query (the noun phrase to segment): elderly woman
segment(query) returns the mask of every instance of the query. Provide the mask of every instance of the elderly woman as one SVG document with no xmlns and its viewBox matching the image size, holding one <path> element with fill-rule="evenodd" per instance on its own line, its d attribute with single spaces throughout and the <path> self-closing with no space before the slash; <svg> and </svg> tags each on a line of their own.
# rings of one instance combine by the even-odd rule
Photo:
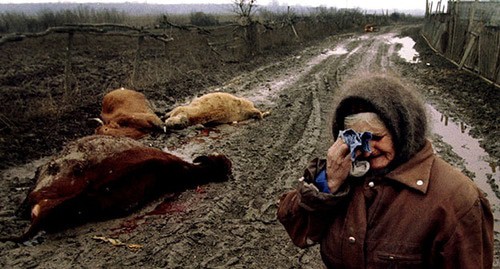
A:
<svg viewBox="0 0 500 269">
<path fill-rule="evenodd" d="M 491 268 L 493 261 L 493 219 L 489 203 L 473 181 L 434 154 L 431 144 L 426 138 L 427 124 L 425 108 L 419 97 L 395 78 L 385 75 L 375 75 L 347 84 L 336 100 L 332 128 L 335 141 L 326 154 L 326 159 L 314 159 L 307 168 L 296 189 L 283 195 L 280 200 L 278 216 L 295 245 L 304 248 L 319 242 L 322 260 L 328 268 Z"/>
</svg>

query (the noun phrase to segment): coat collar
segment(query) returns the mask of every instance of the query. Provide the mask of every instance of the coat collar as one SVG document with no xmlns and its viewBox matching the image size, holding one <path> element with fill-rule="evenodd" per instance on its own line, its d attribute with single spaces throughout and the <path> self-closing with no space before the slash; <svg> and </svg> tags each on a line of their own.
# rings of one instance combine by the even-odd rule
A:
<svg viewBox="0 0 500 269">
<path fill-rule="evenodd" d="M 431 168 L 435 158 L 431 142 L 427 140 L 424 148 L 420 151 L 408 161 L 399 166 L 388 174 L 387 173 L 386 178 L 389 178 L 399 182 L 409 187 L 419 191 L 425 194 L 428 188 L 430 178 Z"/>
</svg>

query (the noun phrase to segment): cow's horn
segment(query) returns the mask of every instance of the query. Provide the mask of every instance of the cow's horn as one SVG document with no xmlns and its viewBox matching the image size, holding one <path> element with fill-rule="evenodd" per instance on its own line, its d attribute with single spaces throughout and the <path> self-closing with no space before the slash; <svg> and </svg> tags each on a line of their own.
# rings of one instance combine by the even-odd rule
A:
<svg viewBox="0 0 500 269">
<path fill-rule="evenodd" d="M 104 122 L 99 118 L 92 118 L 89 120 L 94 120 L 98 122 L 102 125 L 104 125 Z"/>
</svg>

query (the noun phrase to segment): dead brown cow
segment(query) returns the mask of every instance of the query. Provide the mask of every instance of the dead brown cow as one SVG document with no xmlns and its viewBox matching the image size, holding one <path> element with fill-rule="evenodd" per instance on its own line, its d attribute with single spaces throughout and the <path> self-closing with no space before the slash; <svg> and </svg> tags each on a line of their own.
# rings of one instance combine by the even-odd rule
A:
<svg viewBox="0 0 500 269">
<path fill-rule="evenodd" d="M 176 107 L 166 115 L 168 117 L 165 122 L 167 128 L 181 129 L 191 125 L 201 124 L 205 125 L 210 124 L 212 125 L 237 122 L 253 118 L 256 119 L 261 119 L 269 114 L 269 112 L 262 112 L 256 108 L 252 102 L 246 99 L 234 96 L 228 93 L 220 92 L 212 92 L 195 99 L 188 105 Z"/>
<path fill-rule="evenodd" d="M 91 220 L 107 219 L 123 215 L 128 213 L 165 193 L 181 191 L 211 182 L 221 182 L 229 179 L 231 172 L 231 161 L 222 155 L 211 155 L 198 157 L 191 163 L 173 155 L 154 148 L 146 147 L 131 138 L 94 135 L 79 139 L 68 144 L 59 155 L 38 169 L 36 177 L 36 184 L 25 200 L 26 207 L 31 214 L 31 224 L 25 233 L 18 237 L 3 237 L 1 241 L 25 241 L 41 230 L 54 231 Z"/>
<path fill-rule="evenodd" d="M 95 132 L 97 134 L 116 136 L 125 136 L 138 139 L 153 131 L 160 131 L 163 127 L 163 122 L 154 112 L 144 94 L 136 91 L 123 88 L 112 91 L 105 95 L 103 99 L 101 116 L 103 125 L 97 128 Z"/>
</svg>

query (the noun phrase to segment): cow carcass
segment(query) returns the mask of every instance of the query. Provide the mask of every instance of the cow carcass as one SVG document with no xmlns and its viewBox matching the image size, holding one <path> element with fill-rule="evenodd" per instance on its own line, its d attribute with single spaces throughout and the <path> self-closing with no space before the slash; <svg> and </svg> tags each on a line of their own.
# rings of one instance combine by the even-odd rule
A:
<svg viewBox="0 0 500 269">
<path fill-rule="evenodd" d="M 163 130 L 163 122 L 154 112 L 149 102 L 143 94 L 139 92 L 129 89 L 122 88 L 112 91 L 106 94 L 103 99 L 101 116 L 102 120 L 102 126 L 97 127 L 94 133 L 113 136 L 125 136 L 138 139 L 143 137 L 150 132 Z"/>
<path fill-rule="evenodd" d="M 192 163 L 173 155 L 154 148 L 144 146 L 138 141 L 125 137 L 115 137 L 99 135 L 91 135 L 67 144 L 60 154 L 38 169 L 35 177 L 36 183 L 34 187 L 29 193 L 25 201 L 26 207 L 31 212 L 31 224 L 24 234 L 18 237 L 3 238 L 2 240 L 25 241 L 41 230 L 50 231 L 55 231 L 91 220 L 99 220 L 122 216 L 159 197 L 164 194 L 178 192 L 210 182 L 220 182 L 228 180 L 231 174 L 231 161 L 223 155 L 205 155 L 195 158 Z"/>
<path fill-rule="evenodd" d="M 188 126 L 200 124 L 205 125 L 213 125 L 238 122 L 254 118 L 255 119 L 261 119 L 269 114 L 269 112 L 263 112 L 256 108 L 252 102 L 244 98 L 238 97 L 228 93 L 222 92 L 213 92 L 194 99 L 189 105 L 181 106 L 175 108 L 167 114 L 167 118 L 165 122 L 167 128 L 177 129 L 181 129 Z"/>
</svg>

